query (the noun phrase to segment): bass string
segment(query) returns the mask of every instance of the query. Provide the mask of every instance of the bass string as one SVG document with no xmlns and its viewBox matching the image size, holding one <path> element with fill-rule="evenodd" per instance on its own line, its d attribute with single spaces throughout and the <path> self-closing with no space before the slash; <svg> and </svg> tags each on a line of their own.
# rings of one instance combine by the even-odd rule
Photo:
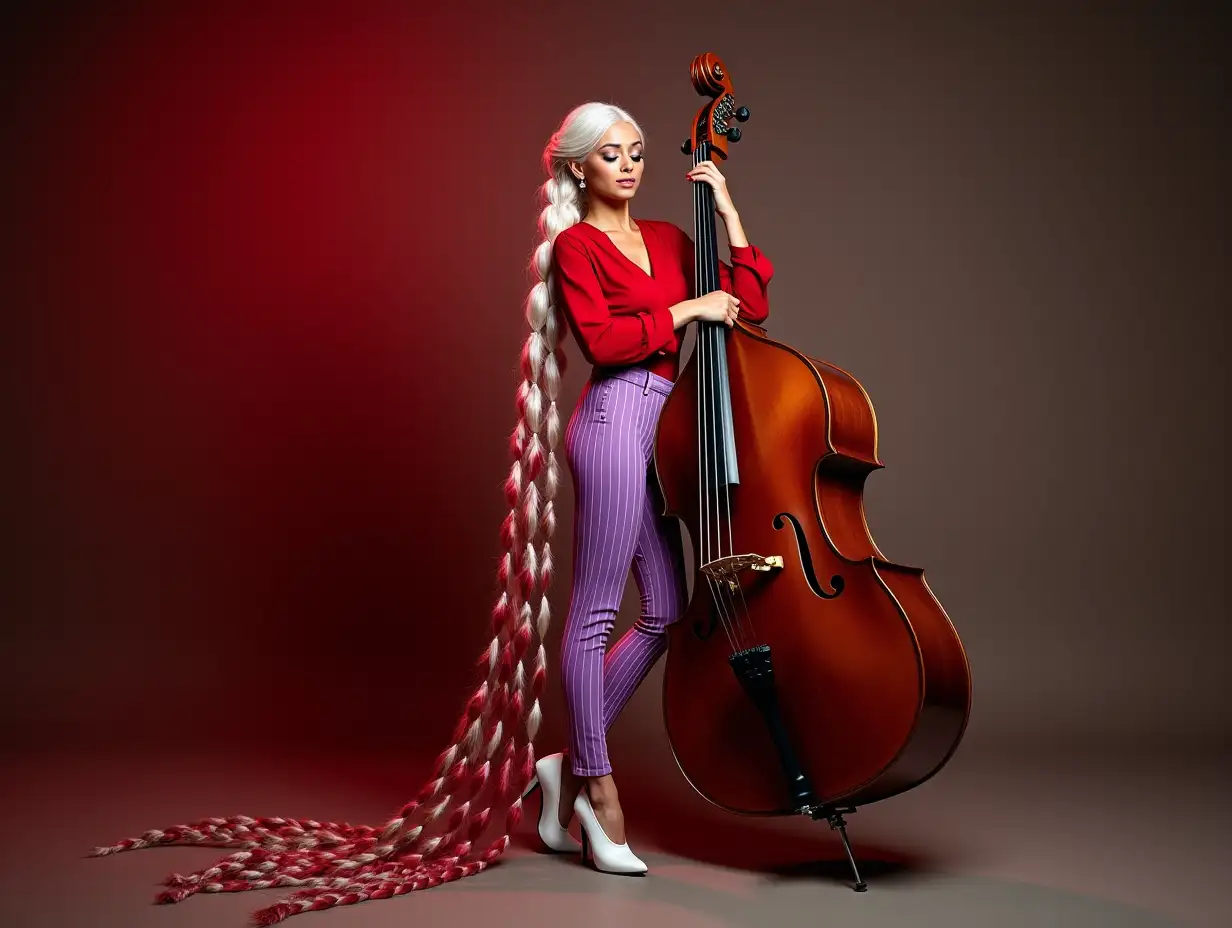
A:
<svg viewBox="0 0 1232 928">
<path fill-rule="evenodd" d="M 712 463 L 714 449 L 711 444 L 712 429 L 709 412 L 712 389 L 711 382 L 711 348 L 707 322 L 699 322 L 697 334 L 698 374 L 697 430 L 698 444 L 698 490 L 700 562 L 704 567 L 710 563 L 714 555 L 712 544 L 713 524 L 711 508 L 710 478 L 712 467 L 717 467 L 717 462 Z M 709 288 L 708 261 L 705 248 L 706 240 L 704 183 L 693 183 L 695 227 L 695 293 L 701 297 Z M 729 615 L 718 582 L 706 572 L 714 607 L 718 612 L 725 634 L 734 651 L 737 647 L 733 623 Z M 703 143 L 694 151 L 694 166 L 706 158 L 706 147 Z"/>
<path fill-rule="evenodd" d="M 725 351 L 725 326 L 721 323 L 701 322 L 698 330 L 699 374 L 698 428 L 699 442 L 699 514 L 701 518 L 702 563 L 733 554 L 730 486 L 725 478 L 726 452 L 723 429 L 725 423 L 719 398 L 719 352 Z M 718 273 L 713 192 L 705 182 L 694 182 L 697 247 L 695 251 L 695 278 L 698 295 L 722 288 Z M 714 605 L 718 612 L 733 651 L 747 646 L 747 601 L 739 608 L 728 582 L 706 574 Z M 694 165 L 709 158 L 709 144 L 704 142 L 694 153 Z M 736 581 L 740 599 L 744 600 L 743 587 Z M 728 542 L 724 545 L 724 526 Z"/>
<path fill-rule="evenodd" d="M 731 586 L 724 584 L 724 592 L 728 595 L 730 609 L 737 616 L 738 633 L 742 646 L 747 648 L 753 635 L 752 616 L 748 609 L 742 584 L 736 576 L 732 581 L 739 595 L 743 608 L 738 607 L 731 593 Z M 721 289 L 721 279 L 718 262 L 716 225 L 713 192 L 707 185 L 705 192 L 708 206 L 704 213 L 705 220 L 709 225 L 707 241 L 713 245 L 706 250 L 711 264 L 710 272 L 712 289 Z M 722 484 L 723 506 L 722 521 L 726 523 L 727 533 L 727 556 L 734 556 L 736 552 L 734 547 L 731 491 L 731 486 L 724 471 Z M 722 352 L 726 360 L 726 344 L 730 330 L 722 324 L 712 325 L 712 336 L 715 352 Z M 723 388 L 728 394 L 724 409 L 730 409 L 730 376 L 725 363 Z M 722 437 L 728 420 L 715 411 L 720 427 L 715 429 L 714 435 Z M 723 445 L 726 457 L 727 444 L 724 440 Z M 731 448 L 734 454 L 734 434 Z M 718 529 L 721 534 L 723 526 L 721 522 Z M 746 617 L 748 628 L 746 632 Z"/>
<path fill-rule="evenodd" d="M 738 607 L 729 585 L 724 584 L 724 591 L 729 597 L 728 605 L 737 618 L 738 636 L 743 646 L 747 648 L 754 633 L 751 614 L 748 609 L 743 587 L 736 575 L 731 582 L 738 594 L 743 608 Z M 707 185 L 705 191 L 708 207 L 704 212 L 705 221 L 709 224 L 707 240 L 710 244 L 706 252 L 710 261 L 711 286 L 715 289 L 722 289 L 718 263 L 716 225 L 713 192 Z M 726 523 L 727 533 L 727 556 L 736 555 L 733 533 L 731 486 L 724 472 L 722 485 L 723 505 L 722 521 Z M 712 325 L 712 338 L 715 352 L 722 352 L 726 361 L 726 345 L 730 330 L 722 324 Z M 720 425 L 713 434 L 723 437 L 729 420 L 715 413 Z M 724 410 L 731 409 L 729 371 L 724 377 L 723 388 L 728 395 Z M 735 445 L 733 434 L 731 446 L 733 454 Z M 723 446 L 726 454 L 728 444 L 724 441 Z M 723 526 L 721 522 L 718 529 L 721 534 Z"/>
</svg>

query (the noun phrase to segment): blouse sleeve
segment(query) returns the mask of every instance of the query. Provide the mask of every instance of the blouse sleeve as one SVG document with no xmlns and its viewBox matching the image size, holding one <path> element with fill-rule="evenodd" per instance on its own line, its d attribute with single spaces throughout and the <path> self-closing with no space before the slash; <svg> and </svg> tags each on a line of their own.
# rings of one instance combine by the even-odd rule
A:
<svg viewBox="0 0 1232 928">
<path fill-rule="evenodd" d="M 667 302 L 660 300 L 636 314 L 611 314 L 590 258 L 582 248 L 563 237 L 557 237 L 553 247 L 553 266 L 562 310 L 583 354 L 591 365 L 614 366 L 633 364 L 673 345 L 675 340 L 675 324 Z"/>
<path fill-rule="evenodd" d="M 731 263 L 720 262 L 719 270 L 720 288 L 740 299 L 740 318 L 755 324 L 763 322 L 769 315 L 768 285 L 774 273 L 773 264 L 758 247 L 751 245 L 730 247 Z M 687 232 L 677 226 L 680 242 L 682 267 L 687 268 L 686 275 L 692 280 L 694 257 L 694 242 Z"/>
<path fill-rule="evenodd" d="M 720 283 L 722 288 L 740 300 L 740 318 L 755 324 L 763 322 L 769 315 L 768 285 L 774 273 L 773 265 L 760 249 L 751 245 L 730 248 L 731 264 L 720 262 Z"/>
</svg>

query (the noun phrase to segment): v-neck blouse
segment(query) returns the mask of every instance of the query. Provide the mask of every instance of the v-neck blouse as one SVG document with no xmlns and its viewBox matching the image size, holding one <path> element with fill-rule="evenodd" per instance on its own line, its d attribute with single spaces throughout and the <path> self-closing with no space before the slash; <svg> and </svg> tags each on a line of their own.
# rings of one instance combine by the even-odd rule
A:
<svg viewBox="0 0 1232 928">
<path fill-rule="evenodd" d="M 668 221 L 637 219 L 652 267 L 649 274 L 620 250 L 606 233 L 587 222 L 579 222 L 557 234 L 553 247 L 553 268 L 559 305 L 584 357 L 596 368 L 643 367 L 673 382 L 678 374 L 681 332 L 675 331 L 670 306 L 694 297 L 694 243 L 686 232 Z M 720 287 L 740 299 L 740 318 L 760 324 L 769 314 L 767 286 L 774 272 L 771 262 L 756 246 L 730 247 L 731 263 L 719 262 Z"/>
</svg>

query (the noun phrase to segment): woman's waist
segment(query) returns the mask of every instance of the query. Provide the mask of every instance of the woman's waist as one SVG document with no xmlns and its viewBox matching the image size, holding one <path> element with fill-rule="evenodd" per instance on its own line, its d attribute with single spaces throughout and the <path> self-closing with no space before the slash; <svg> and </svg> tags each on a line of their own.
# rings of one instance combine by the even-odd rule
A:
<svg viewBox="0 0 1232 928">
<path fill-rule="evenodd" d="M 634 365 L 623 367 L 593 367 L 590 379 L 594 384 L 613 379 L 629 383 L 641 388 L 646 392 L 653 390 L 664 395 L 669 395 L 674 385 L 673 379 L 666 374 L 675 374 L 674 363 L 670 366 L 659 364 L 653 368 L 645 365 Z"/>
</svg>

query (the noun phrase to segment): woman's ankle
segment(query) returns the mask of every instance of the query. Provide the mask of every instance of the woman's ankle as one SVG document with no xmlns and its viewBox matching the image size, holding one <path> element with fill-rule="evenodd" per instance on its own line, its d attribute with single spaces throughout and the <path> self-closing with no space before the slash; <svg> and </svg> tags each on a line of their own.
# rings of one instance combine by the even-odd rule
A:
<svg viewBox="0 0 1232 928">
<path fill-rule="evenodd" d="M 609 774 L 600 777 L 588 778 L 585 787 L 591 806 L 600 825 L 609 839 L 615 843 L 622 844 L 625 840 L 624 816 L 613 777 Z"/>
<path fill-rule="evenodd" d="M 586 778 L 585 785 L 588 797 L 594 806 L 618 806 L 619 802 L 618 793 L 613 777 L 611 773 L 600 776 Z"/>
</svg>

